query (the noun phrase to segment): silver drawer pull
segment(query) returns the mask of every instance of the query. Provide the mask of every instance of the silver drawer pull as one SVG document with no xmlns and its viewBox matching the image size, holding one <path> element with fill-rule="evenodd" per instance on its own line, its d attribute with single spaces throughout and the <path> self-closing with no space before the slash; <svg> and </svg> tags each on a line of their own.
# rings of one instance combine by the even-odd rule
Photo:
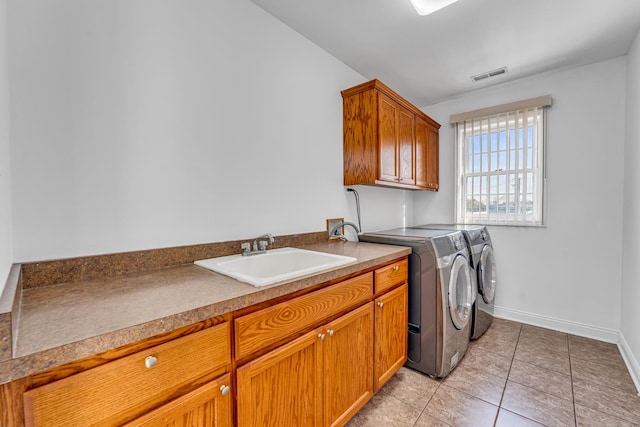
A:
<svg viewBox="0 0 640 427">
<path fill-rule="evenodd" d="M 329 336 L 333 336 L 334 334 L 334 330 L 330 329 L 328 331 L 327 329 L 327 334 L 328 332 Z"/>
<path fill-rule="evenodd" d="M 149 369 L 154 367 L 155 366 L 157 362 L 157 358 L 153 356 L 147 356 L 145 359 L 145 367 Z"/>
<path fill-rule="evenodd" d="M 222 385 L 220 388 L 220 390 L 223 396 L 227 396 L 230 392 L 230 387 L 226 385 Z"/>
<path fill-rule="evenodd" d="M 378 307 L 382 308 L 384 305 L 384 303 L 383 302 L 379 302 L 377 303 Z"/>
<path fill-rule="evenodd" d="M 398 267 L 397 265 L 393 267 L 393 270 L 397 272 L 399 269 L 399 265 Z"/>
</svg>

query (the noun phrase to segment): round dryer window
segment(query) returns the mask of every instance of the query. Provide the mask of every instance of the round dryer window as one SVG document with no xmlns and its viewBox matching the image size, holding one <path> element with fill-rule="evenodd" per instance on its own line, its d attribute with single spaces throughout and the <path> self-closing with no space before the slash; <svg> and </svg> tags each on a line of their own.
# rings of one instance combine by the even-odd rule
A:
<svg viewBox="0 0 640 427">
<path fill-rule="evenodd" d="M 463 329 L 468 323 L 471 317 L 472 307 L 474 300 L 474 284 L 471 277 L 469 264 L 466 258 L 462 256 L 457 256 L 451 268 L 451 275 L 449 285 L 449 306 L 452 322 L 457 329 Z"/>
<path fill-rule="evenodd" d="M 494 298 L 497 279 L 495 260 L 491 246 L 485 245 L 482 251 L 480 260 L 479 285 L 479 290 L 485 303 L 490 304 L 492 303 Z"/>
</svg>

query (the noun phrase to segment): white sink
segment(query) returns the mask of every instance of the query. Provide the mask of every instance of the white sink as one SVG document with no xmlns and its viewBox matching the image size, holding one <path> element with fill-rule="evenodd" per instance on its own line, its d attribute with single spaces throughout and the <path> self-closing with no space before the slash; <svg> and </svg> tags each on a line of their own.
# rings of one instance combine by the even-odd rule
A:
<svg viewBox="0 0 640 427">
<path fill-rule="evenodd" d="M 255 286 L 263 286 L 317 272 L 353 262 L 356 258 L 295 248 L 281 248 L 269 250 L 265 253 L 247 256 L 235 255 L 213 258 L 195 261 L 195 264 Z"/>
</svg>

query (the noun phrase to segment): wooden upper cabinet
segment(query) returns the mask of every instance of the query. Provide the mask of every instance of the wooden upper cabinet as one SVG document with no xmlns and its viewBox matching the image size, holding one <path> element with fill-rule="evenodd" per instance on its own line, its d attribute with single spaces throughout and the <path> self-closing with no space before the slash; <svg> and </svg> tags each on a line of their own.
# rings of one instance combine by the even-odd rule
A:
<svg viewBox="0 0 640 427">
<path fill-rule="evenodd" d="M 379 81 L 374 80 L 343 91 L 344 185 L 355 185 L 359 184 L 388 186 L 406 189 L 438 191 L 438 132 L 440 125 Z"/>
<path fill-rule="evenodd" d="M 437 191 L 439 187 L 439 132 L 438 128 L 420 118 L 416 118 L 415 132 L 416 150 L 416 157 L 423 161 L 416 162 L 416 185 L 433 191 Z"/>
</svg>

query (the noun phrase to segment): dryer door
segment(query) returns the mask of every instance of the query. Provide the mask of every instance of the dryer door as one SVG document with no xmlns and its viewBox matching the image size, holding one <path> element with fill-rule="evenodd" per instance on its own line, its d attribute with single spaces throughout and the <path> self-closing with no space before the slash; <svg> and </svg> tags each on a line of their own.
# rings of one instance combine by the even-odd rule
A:
<svg viewBox="0 0 640 427">
<path fill-rule="evenodd" d="M 471 269 L 467 259 L 462 256 L 457 256 L 451 268 L 451 274 L 449 284 L 449 309 L 452 322 L 457 329 L 463 329 L 468 323 L 471 317 L 472 311 L 472 306 L 475 300 L 474 285 L 470 271 Z"/>
<path fill-rule="evenodd" d="M 496 267 L 493 251 L 491 246 L 485 245 L 482 251 L 479 266 L 480 266 L 478 274 L 478 289 L 485 303 L 490 304 L 493 302 L 497 280 Z"/>
</svg>

